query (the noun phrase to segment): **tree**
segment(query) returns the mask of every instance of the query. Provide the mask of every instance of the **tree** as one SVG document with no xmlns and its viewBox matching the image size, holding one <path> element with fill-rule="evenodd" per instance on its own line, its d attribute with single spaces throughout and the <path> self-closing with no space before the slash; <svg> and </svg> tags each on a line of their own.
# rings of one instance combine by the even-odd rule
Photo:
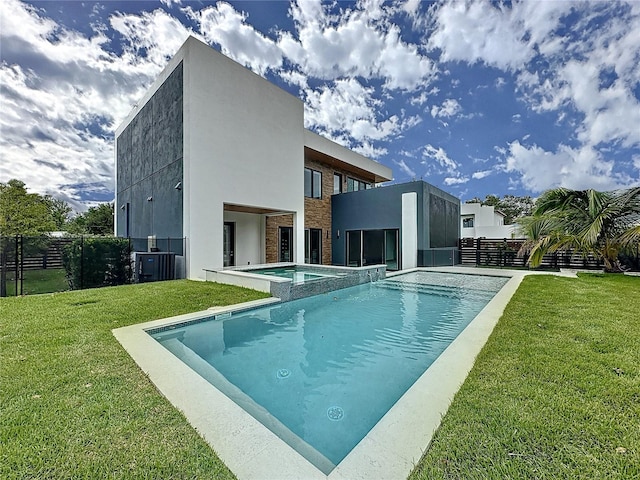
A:
<svg viewBox="0 0 640 480">
<path fill-rule="evenodd" d="M 56 224 L 51 214 L 50 203 L 43 197 L 36 193 L 28 193 L 24 183 L 13 178 L 7 183 L 0 183 L 0 236 L 25 235 L 40 235 L 55 230 Z"/>
<path fill-rule="evenodd" d="M 496 204 L 496 209 L 502 212 L 505 216 L 504 224 L 511 224 L 523 217 L 531 215 L 534 207 L 534 200 L 529 196 L 522 196 L 506 195 Z"/>
<path fill-rule="evenodd" d="M 65 229 L 71 213 L 72 209 L 66 201 L 54 198 L 47 194 L 44 198 L 45 202 L 47 202 L 52 221 L 54 222 L 56 230 L 61 231 Z"/>
<path fill-rule="evenodd" d="M 91 207 L 84 213 L 78 215 L 67 223 L 67 229 L 68 233 L 99 235 L 113 235 L 114 231 L 114 203 L 104 203 L 94 207 Z"/>
<path fill-rule="evenodd" d="M 557 251 L 573 250 L 585 256 L 591 255 L 604 261 L 606 271 L 616 271 L 621 269 L 617 258 L 620 253 L 637 251 L 640 241 L 640 186 L 630 189 L 611 192 L 600 192 L 593 190 L 578 191 L 560 188 L 547 191 L 538 200 L 532 216 L 525 218 L 521 223 L 528 240 L 520 250 L 520 254 L 529 253 L 529 265 L 536 267 L 540 265 L 545 254 Z"/>
</svg>

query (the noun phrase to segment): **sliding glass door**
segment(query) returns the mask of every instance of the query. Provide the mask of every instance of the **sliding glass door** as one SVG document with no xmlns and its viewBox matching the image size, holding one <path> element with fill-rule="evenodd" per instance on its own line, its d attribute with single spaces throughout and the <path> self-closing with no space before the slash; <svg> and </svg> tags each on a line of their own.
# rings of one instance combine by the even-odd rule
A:
<svg viewBox="0 0 640 480">
<path fill-rule="evenodd" d="M 399 229 L 381 229 L 379 230 L 351 231 L 347 231 L 347 265 L 352 267 L 382 264 L 386 264 L 389 270 L 397 270 L 399 267 L 399 254 L 398 245 Z"/>
<path fill-rule="evenodd" d="M 305 229 L 305 263 L 310 264 L 322 264 L 322 259 L 321 248 L 322 230 L 320 229 Z"/>
</svg>

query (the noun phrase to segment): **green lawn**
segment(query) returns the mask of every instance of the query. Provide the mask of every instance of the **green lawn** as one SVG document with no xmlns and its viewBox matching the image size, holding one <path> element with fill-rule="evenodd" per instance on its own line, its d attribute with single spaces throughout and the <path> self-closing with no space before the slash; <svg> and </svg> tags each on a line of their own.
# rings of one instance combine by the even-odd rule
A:
<svg viewBox="0 0 640 480">
<path fill-rule="evenodd" d="M 69 290 L 69 285 L 66 277 L 66 273 L 64 269 L 61 268 L 57 269 L 24 270 L 23 274 L 22 289 L 22 294 L 27 295 L 56 292 L 60 292 Z M 15 296 L 16 283 L 15 282 L 15 272 L 9 272 L 9 278 L 7 284 L 7 296 Z M 20 291 L 20 285 L 18 281 L 18 291 Z"/>
<path fill-rule="evenodd" d="M 54 294 L 0 299 L 0 479 L 48 478 L 234 478 L 229 471 L 179 413 L 161 396 L 111 334 L 113 328 L 222 305 L 261 298 L 265 294 L 241 288 L 202 282 L 172 281 L 77 291 Z"/>
<path fill-rule="evenodd" d="M 576 279 L 542 276 L 528 277 L 515 295 L 442 423 L 429 451 L 413 472 L 411 479 L 452 478 L 461 479 L 546 478 L 640 478 L 640 277 L 587 275 Z M 234 478 L 178 412 L 160 395 L 110 333 L 113 328 L 264 296 L 257 292 L 210 283 L 175 281 L 69 292 L 59 294 L 0 299 L 0 478 Z"/>
<path fill-rule="evenodd" d="M 514 296 L 463 386 L 455 398 L 427 453 L 412 474 L 410 479 L 534 479 L 640 479 L 640 278 L 620 275 L 584 275 L 577 279 L 543 276 L 527 277 Z"/>
</svg>

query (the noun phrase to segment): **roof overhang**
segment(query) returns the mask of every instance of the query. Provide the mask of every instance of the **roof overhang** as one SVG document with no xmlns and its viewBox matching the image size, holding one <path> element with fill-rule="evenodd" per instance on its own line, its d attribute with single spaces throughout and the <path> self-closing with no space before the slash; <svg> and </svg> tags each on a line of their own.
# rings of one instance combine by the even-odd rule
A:
<svg viewBox="0 0 640 480">
<path fill-rule="evenodd" d="M 305 156 L 313 160 L 317 160 L 325 164 L 357 174 L 361 178 L 366 179 L 374 183 L 379 183 L 392 180 L 392 172 L 390 168 L 348 149 L 309 130 L 304 130 L 304 138 Z"/>
</svg>

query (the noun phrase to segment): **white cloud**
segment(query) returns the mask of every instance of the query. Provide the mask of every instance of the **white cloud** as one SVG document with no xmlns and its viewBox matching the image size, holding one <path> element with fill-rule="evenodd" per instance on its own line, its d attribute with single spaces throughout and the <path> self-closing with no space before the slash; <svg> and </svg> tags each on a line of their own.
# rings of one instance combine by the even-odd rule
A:
<svg viewBox="0 0 640 480">
<path fill-rule="evenodd" d="M 280 67 L 283 59 L 281 50 L 275 42 L 259 32 L 252 26 L 246 23 L 247 15 L 236 11 L 230 4 L 219 2 L 214 6 L 206 7 L 196 12 L 189 6 L 184 9 L 188 16 L 198 23 L 200 30 L 207 42 L 219 44 L 224 54 L 262 75 L 269 69 L 275 69 Z"/>
<path fill-rule="evenodd" d="M 431 109 L 431 113 L 432 117 L 437 118 L 449 118 L 461 112 L 462 108 L 456 99 L 445 99 L 441 106 L 434 105 Z"/>
<path fill-rule="evenodd" d="M 560 38 L 561 47 L 555 56 L 547 53 L 546 61 L 550 66 L 543 71 L 531 68 L 520 73 L 517 78 L 518 87 L 529 106 L 536 112 L 557 111 L 561 122 L 566 116 L 566 112 L 559 109 L 570 108 L 582 116 L 583 120 L 576 131 L 576 138 L 586 147 L 596 147 L 602 143 L 619 143 L 622 147 L 640 146 L 640 103 L 633 92 L 640 77 L 640 64 L 637 59 L 637 53 L 640 49 L 640 10 L 613 2 L 584 12 L 582 24 L 574 28 L 575 36 Z M 601 84 L 601 75 L 611 75 L 612 81 L 606 85 Z M 630 14 L 622 17 L 617 9 L 630 8 Z M 573 58 L 567 61 L 564 51 L 573 52 Z M 580 5 L 585 9 L 590 5 Z"/>
<path fill-rule="evenodd" d="M 561 187 L 580 190 L 590 188 L 601 190 L 609 190 L 626 187 L 639 182 L 625 175 L 617 174 L 614 170 L 614 163 L 603 159 L 601 154 L 595 149 L 588 147 L 573 148 L 561 144 L 555 152 L 549 152 L 535 145 L 531 147 L 523 146 L 516 140 L 509 145 L 509 152 L 504 167 L 506 172 L 516 172 L 520 174 L 522 185 L 533 192 L 541 192 L 547 189 Z"/>
<path fill-rule="evenodd" d="M 480 179 L 484 178 L 488 176 L 492 173 L 492 170 L 483 170 L 481 171 L 477 171 L 472 174 L 472 178 L 475 179 Z"/>
<path fill-rule="evenodd" d="M 383 78 L 385 87 L 390 89 L 413 90 L 424 86 L 435 73 L 434 64 L 428 57 L 420 54 L 416 45 L 408 43 L 402 40 L 399 27 L 390 20 L 395 10 L 387 10 L 380 1 L 363 1 L 334 15 L 328 13 L 331 5 L 323 6 L 319 0 L 295 2 L 290 9 L 290 13 L 295 23 L 298 38 L 287 32 L 282 32 L 278 43 L 285 56 L 307 75 L 326 80 L 333 80 L 348 76 L 368 79 Z"/>
<path fill-rule="evenodd" d="M 439 166 L 443 168 L 447 173 L 452 174 L 457 173 L 458 168 L 458 164 L 447 155 L 447 154 L 441 147 L 437 148 L 430 144 L 427 144 L 424 148 L 422 154 L 423 158 L 427 158 L 435 160 Z"/>
<path fill-rule="evenodd" d="M 404 160 L 401 159 L 397 161 L 395 159 L 394 162 L 401 170 L 403 172 L 408 176 L 412 178 L 416 178 L 416 172 L 408 166 Z"/>
<path fill-rule="evenodd" d="M 382 104 L 381 100 L 374 98 L 374 89 L 370 87 L 365 87 L 357 80 L 353 78 L 336 81 L 314 90 L 309 88 L 304 90 L 305 108 L 305 126 L 325 133 L 332 138 L 338 137 L 345 132 L 359 144 L 364 146 L 364 142 L 385 140 L 419 123 L 419 118 L 414 116 L 406 118 L 401 118 L 397 115 L 392 115 L 385 118 L 378 113 L 378 109 Z"/>
<path fill-rule="evenodd" d="M 178 5 L 179 7 L 182 3 L 182 0 L 160 0 L 160 2 L 170 8 L 174 5 Z"/>
<path fill-rule="evenodd" d="M 470 63 L 480 62 L 506 70 L 516 70 L 528 62 L 536 53 L 541 44 L 549 51 L 554 50 L 544 43 L 549 33 L 556 29 L 563 15 L 573 8 L 570 2 L 514 2 L 511 8 L 503 4 L 497 5 L 487 0 L 472 1 L 443 3 L 435 12 L 435 29 L 428 42 L 430 49 L 440 49 L 442 61 L 464 61 Z"/>
<path fill-rule="evenodd" d="M 351 147 L 352 150 L 364 156 L 369 158 L 376 159 L 388 153 L 387 149 L 383 147 L 374 147 L 372 143 L 367 141 L 363 141 L 358 145 Z M 339 143 L 348 147 L 348 143 L 343 139 L 343 141 L 335 140 Z"/>
<path fill-rule="evenodd" d="M 192 32 L 183 25 L 175 18 L 161 9 L 157 9 L 151 12 L 142 12 L 138 15 L 134 14 L 116 14 L 109 18 L 112 28 L 121 34 L 124 38 L 124 53 L 118 63 L 133 64 L 140 63 L 146 67 L 148 76 L 155 76 L 166 64 L 169 58 L 171 58 Z"/>
<path fill-rule="evenodd" d="M 459 176 L 455 177 L 447 177 L 444 179 L 444 183 L 449 186 L 453 185 L 464 184 L 468 182 L 469 178 L 465 176 Z"/>
</svg>

